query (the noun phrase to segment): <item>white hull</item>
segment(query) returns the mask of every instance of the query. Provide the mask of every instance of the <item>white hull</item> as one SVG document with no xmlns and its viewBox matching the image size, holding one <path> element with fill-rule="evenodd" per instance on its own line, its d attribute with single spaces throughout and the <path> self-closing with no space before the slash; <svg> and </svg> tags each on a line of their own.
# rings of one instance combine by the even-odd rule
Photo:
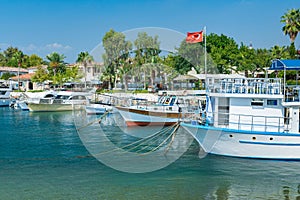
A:
<svg viewBox="0 0 300 200">
<path fill-rule="evenodd" d="M 110 106 L 99 104 L 92 104 L 88 105 L 85 107 L 86 111 L 87 114 L 94 115 L 103 114 L 107 112 L 112 112 L 113 108 Z"/>
<path fill-rule="evenodd" d="M 218 155 L 238 157 L 248 158 L 271 159 L 298 160 L 300 159 L 300 134 L 297 133 L 293 134 L 291 133 L 275 132 L 245 131 L 221 128 L 214 128 L 209 126 L 186 124 L 188 123 L 181 123 L 182 127 L 188 131 L 198 142 L 205 152 Z"/>
<path fill-rule="evenodd" d="M 127 125 L 130 126 L 134 126 L 141 125 L 139 126 L 148 125 L 170 125 L 175 123 L 179 121 L 178 117 L 176 118 L 174 118 L 168 117 L 168 114 L 163 112 L 157 112 L 151 111 L 153 112 L 147 112 L 147 114 L 141 114 L 133 112 L 132 112 L 128 109 L 129 110 L 122 109 L 124 110 L 118 109 L 119 112 L 126 122 Z M 181 115 L 178 113 L 172 113 L 172 115 Z M 142 110 L 141 113 L 143 112 Z"/>
<path fill-rule="evenodd" d="M 46 112 L 67 111 L 72 111 L 73 109 L 78 110 L 84 109 L 84 105 L 80 105 L 64 104 L 39 104 L 29 103 L 28 106 L 29 110 L 33 112 Z"/>
<path fill-rule="evenodd" d="M 0 99 L 0 107 L 6 107 L 10 105 L 11 101 L 11 99 Z"/>
</svg>

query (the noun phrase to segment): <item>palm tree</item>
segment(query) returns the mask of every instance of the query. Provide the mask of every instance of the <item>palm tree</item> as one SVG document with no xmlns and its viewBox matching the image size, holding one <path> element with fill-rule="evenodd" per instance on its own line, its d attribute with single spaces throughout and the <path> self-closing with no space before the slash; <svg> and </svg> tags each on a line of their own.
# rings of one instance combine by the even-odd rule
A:
<svg viewBox="0 0 300 200">
<path fill-rule="evenodd" d="M 288 59 L 289 57 L 288 48 L 284 46 L 281 47 L 281 46 L 276 45 L 274 46 L 270 49 L 272 59 Z"/>
<path fill-rule="evenodd" d="M 13 59 L 15 59 L 17 64 L 18 70 L 18 91 L 20 91 L 20 69 L 22 62 L 22 60 L 24 56 L 23 52 L 19 51 L 15 52 L 13 55 Z"/>
<path fill-rule="evenodd" d="M 298 9 L 291 9 L 281 17 L 281 22 L 286 24 L 283 26 L 282 31 L 283 31 L 285 35 L 289 35 L 291 44 L 290 49 L 290 53 L 292 58 L 294 58 L 296 52 L 294 42 L 300 29 L 300 10 Z"/>
<path fill-rule="evenodd" d="M 79 63 L 83 64 L 84 68 L 85 88 L 86 90 L 86 73 L 87 65 L 93 62 L 94 60 L 92 56 L 87 52 L 80 52 L 78 55 L 78 57 L 76 61 L 78 63 Z"/>
<path fill-rule="evenodd" d="M 48 64 L 48 68 L 49 66 L 50 70 L 53 70 L 53 78 L 54 80 L 58 80 L 58 81 L 62 86 L 62 74 L 65 73 L 66 68 L 64 60 L 66 57 L 62 54 L 56 53 L 58 52 L 54 52 L 50 54 L 45 57 L 49 60 Z"/>
</svg>

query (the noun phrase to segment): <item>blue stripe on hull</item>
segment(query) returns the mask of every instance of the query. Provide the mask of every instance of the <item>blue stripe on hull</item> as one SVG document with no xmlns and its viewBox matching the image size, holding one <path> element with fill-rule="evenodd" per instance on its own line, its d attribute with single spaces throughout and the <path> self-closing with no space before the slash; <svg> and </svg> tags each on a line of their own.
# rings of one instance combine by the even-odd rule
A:
<svg viewBox="0 0 300 200">
<path fill-rule="evenodd" d="M 300 158 L 269 158 L 263 157 L 247 156 L 240 156 L 234 155 L 224 154 L 210 153 L 208 154 L 219 156 L 229 157 L 233 158 L 237 158 L 242 159 L 240 158 L 247 159 L 254 159 L 265 160 L 280 161 L 298 161 L 299 163 L 300 159 Z"/>
<path fill-rule="evenodd" d="M 300 146 L 300 143 L 276 143 L 264 142 L 260 142 L 248 141 L 240 140 L 239 142 L 244 144 L 248 144 L 263 145 L 270 145 L 285 146 Z"/>
</svg>

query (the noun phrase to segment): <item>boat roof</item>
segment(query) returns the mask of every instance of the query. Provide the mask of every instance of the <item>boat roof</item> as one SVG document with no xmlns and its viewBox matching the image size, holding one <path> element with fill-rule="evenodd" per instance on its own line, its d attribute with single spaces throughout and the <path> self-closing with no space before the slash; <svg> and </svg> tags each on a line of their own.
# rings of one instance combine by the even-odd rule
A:
<svg viewBox="0 0 300 200">
<path fill-rule="evenodd" d="M 299 58 L 298 60 L 287 60 L 275 59 L 277 60 L 272 60 L 272 64 L 271 65 L 270 70 L 300 70 L 300 62 Z"/>
</svg>

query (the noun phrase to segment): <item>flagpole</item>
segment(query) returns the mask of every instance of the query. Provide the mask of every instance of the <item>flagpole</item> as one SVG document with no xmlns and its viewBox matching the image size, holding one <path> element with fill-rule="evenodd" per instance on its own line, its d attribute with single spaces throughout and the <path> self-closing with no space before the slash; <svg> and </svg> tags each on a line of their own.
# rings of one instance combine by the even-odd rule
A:
<svg viewBox="0 0 300 200">
<path fill-rule="evenodd" d="M 207 74 L 207 60 L 206 45 L 206 26 L 204 26 L 204 36 L 205 36 L 204 40 L 205 44 L 204 42 L 205 59 L 204 61 L 205 69 L 205 77 Z"/>
<path fill-rule="evenodd" d="M 204 32 L 203 36 L 205 37 L 204 40 L 204 57 L 205 55 L 204 61 L 205 75 L 205 89 L 207 89 L 208 80 L 207 79 L 207 59 L 206 44 L 206 26 L 204 26 Z"/>
</svg>

